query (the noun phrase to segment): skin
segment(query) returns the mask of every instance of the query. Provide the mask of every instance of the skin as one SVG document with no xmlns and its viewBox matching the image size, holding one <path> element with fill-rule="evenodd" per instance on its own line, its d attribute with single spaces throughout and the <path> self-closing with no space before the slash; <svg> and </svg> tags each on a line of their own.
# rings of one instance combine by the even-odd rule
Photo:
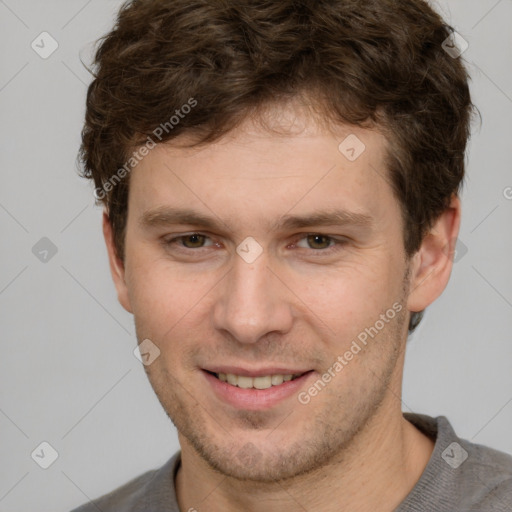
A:
<svg viewBox="0 0 512 512">
<path fill-rule="evenodd" d="M 134 315 L 138 342 L 147 338 L 160 348 L 160 356 L 144 369 L 163 407 L 177 428 L 183 459 L 175 481 L 180 509 L 215 512 L 312 510 L 324 512 L 343 510 L 358 511 L 393 511 L 416 484 L 432 453 L 434 443 L 403 418 L 400 397 L 409 312 L 423 310 L 444 291 L 453 265 L 448 253 L 453 250 L 460 223 L 460 202 L 456 195 L 410 260 L 405 257 L 400 207 L 388 183 L 383 163 L 387 142 L 378 131 L 339 125 L 328 128 L 294 104 L 271 109 L 270 125 L 263 126 L 250 116 L 239 128 L 211 145 L 188 149 L 178 146 L 180 139 L 155 147 L 133 170 L 131 175 L 124 263 L 116 256 L 108 215 L 104 213 L 103 226 L 113 277 L 121 305 Z M 294 396 L 260 412 L 231 406 L 215 396 L 201 369 L 212 363 L 256 368 L 275 365 L 315 370 L 301 389 L 306 391 L 350 346 L 357 335 L 374 324 L 396 302 L 404 307 L 306 406 Z M 281 231 L 268 228 L 285 214 L 308 215 L 315 210 L 342 208 L 372 216 L 371 227 L 325 225 Z M 216 218 L 220 228 L 213 231 L 194 225 L 144 226 L 138 221 L 144 213 L 163 206 L 186 207 Z M 348 134 L 356 134 L 367 149 L 352 163 L 337 148 Z M 238 245 L 250 235 L 262 246 L 263 253 L 250 265 L 235 252 Z M 204 239 L 185 238 L 166 247 L 162 240 L 194 233 L 206 235 Z M 347 241 L 329 253 L 332 241 L 307 234 L 319 234 Z"/>
</svg>

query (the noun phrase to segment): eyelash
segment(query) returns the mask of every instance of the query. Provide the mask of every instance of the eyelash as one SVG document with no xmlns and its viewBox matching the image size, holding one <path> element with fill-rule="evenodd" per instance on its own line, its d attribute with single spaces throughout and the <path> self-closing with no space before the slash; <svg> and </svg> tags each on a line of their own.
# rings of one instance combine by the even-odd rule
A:
<svg viewBox="0 0 512 512">
<path fill-rule="evenodd" d="M 322 233 L 315 233 L 305 233 L 293 242 L 294 246 L 298 242 L 311 236 L 317 236 L 325 238 L 330 242 L 334 242 L 334 245 L 324 249 L 309 249 L 319 256 L 327 255 L 340 249 L 348 243 L 348 241 L 344 239 L 338 239 Z M 208 235 L 198 232 L 193 232 L 169 239 L 163 239 L 163 243 L 165 247 L 169 247 L 173 245 L 177 245 L 179 241 L 195 235 L 203 236 L 209 239 L 211 239 Z M 180 246 L 178 250 L 188 252 L 193 251 L 197 252 L 202 249 L 206 249 L 208 247 L 188 248 Z"/>
</svg>

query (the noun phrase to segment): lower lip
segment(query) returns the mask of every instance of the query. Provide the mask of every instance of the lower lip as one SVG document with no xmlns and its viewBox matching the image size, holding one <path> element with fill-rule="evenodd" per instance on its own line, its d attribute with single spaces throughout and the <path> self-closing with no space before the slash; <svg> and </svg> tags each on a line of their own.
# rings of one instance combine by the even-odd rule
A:
<svg viewBox="0 0 512 512">
<path fill-rule="evenodd" d="M 213 375 L 203 370 L 206 379 L 210 384 L 214 392 L 220 399 L 236 408 L 248 410 L 261 410 L 270 408 L 289 397 L 298 394 L 299 390 L 312 375 L 313 371 L 308 372 L 293 380 L 287 381 L 277 386 L 273 386 L 267 389 L 261 390 L 253 388 L 247 389 L 240 388 L 220 380 Z"/>
</svg>

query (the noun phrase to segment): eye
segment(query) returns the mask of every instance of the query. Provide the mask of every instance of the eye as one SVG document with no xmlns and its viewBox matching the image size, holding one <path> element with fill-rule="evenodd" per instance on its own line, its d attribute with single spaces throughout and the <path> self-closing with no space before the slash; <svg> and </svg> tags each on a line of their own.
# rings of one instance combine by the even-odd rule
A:
<svg viewBox="0 0 512 512">
<path fill-rule="evenodd" d="M 308 245 L 313 249 L 325 249 L 330 247 L 331 238 L 325 235 L 319 234 L 309 234 L 300 240 L 307 240 Z"/>
<path fill-rule="evenodd" d="M 192 233 L 169 239 L 163 241 L 166 246 L 178 245 L 178 248 L 189 249 L 199 249 L 203 248 L 206 240 L 210 238 L 200 233 Z"/>
<path fill-rule="evenodd" d="M 329 253 L 338 249 L 347 243 L 347 240 L 341 239 L 337 239 L 330 236 L 318 233 L 311 233 L 298 240 L 300 241 L 305 240 L 306 242 L 306 248 L 304 245 L 296 244 L 296 246 L 302 248 L 311 249 L 314 251 L 321 252 L 322 254 Z"/>
<path fill-rule="evenodd" d="M 347 240 L 343 239 L 339 239 L 326 235 L 318 233 L 309 233 L 299 239 L 292 245 L 300 249 L 309 249 L 309 253 L 316 253 L 315 255 L 321 256 L 335 251 L 347 244 Z M 212 241 L 210 237 L 201 233 L 190 233 L 174 237 L 163 239 L 164 246 L 168 248 L 172 248 L 177 251 L 188 252 L 200 249 L 204 249 L 215 246 L 219 247 L 218 243 Z"/>
</svg>

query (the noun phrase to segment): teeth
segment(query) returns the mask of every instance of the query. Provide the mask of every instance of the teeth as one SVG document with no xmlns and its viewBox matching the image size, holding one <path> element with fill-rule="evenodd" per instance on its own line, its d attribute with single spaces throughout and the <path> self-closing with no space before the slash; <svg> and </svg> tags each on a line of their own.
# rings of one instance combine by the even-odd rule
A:
<svg viewBox="0 0 512 512">
<path fill-rule="evenodd" d="M 237 379 L 237 386 L 241 388 L 246 389 L 253 387 L 253 379 L 249 377 L 243 376 L 234 377 Z"/>
<path fill-rule="evenodd" d="M 282 383 L 284 380 L 284 376 L 282 375 L 273 375 L 271 378 L 271 384 L 273 385 L 277 385 L 282 384 Z"/>
<path fill-rule="evenodd" d="M 239 376 L 232 374 L 219 373 L 215 375 L 223 382 L 227 382 L 232 385 L 245 389 L 253 388 L 262 390 L 267 389 L 273 386 L 276 386 L 300 376 L 302 374 L 284 375 L 271 375 L 252 378 L 245 376 Z"/>
</svg>

